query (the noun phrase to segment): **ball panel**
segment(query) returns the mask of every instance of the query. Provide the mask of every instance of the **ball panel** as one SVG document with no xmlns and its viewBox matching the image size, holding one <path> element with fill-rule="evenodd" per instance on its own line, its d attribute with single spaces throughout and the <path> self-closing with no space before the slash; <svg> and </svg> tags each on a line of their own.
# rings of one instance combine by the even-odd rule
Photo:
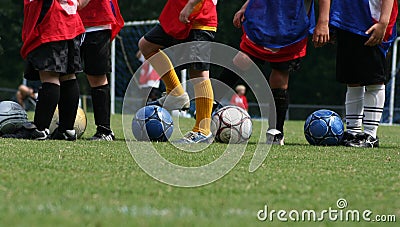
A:
<svg viewBox="0 0 400 227">
<path fill-rule="evenodd" d="M 232 131 L 229 127 L 224 127 L 219 130 L 219 140 L 224 143 L 229 143 L 230 139 L 231 139 L 231 135 Z"/>
<path fill-rule="evenodd" d="M 328 126 L 326 122 L 324 120 L 320 119 L 316 119 L 312 121 L 311 120 L 309 127 L 309 131 L 311 136 L 319 139 L 324 137 L 324 136 L 328 131 Z"/>
<path fill-rule="evenodd" d="M 331 130 L 334 135 L 342 135 L 344 132 L 344 125 L 342 121 L 339 117 L 335 116 L 332 116 L 330 119 L 330 126 Z"/>
<path fill-rule="evenodd" d="M 252 120 L 251 122 L 250 118 L 245 118 L 247 119 L 244 119 L 240 127 L 240 133 L 242 137 L 243 140 L 248 140 L 250 137 L 252 133 Z"/>
<path fill-rule="evenodd" d="M 313 113 L 314 116 L 318 118 L 324 118 L 329 117 L 335 114 L 336 113 L 330 110 L 322 109 L 320 110 L 318 110 Z"/>
<path fill-rule="evenodd" d="M 135 138 L 139 141 L 148 141 L 150 140 L 145 132 L 144 128 L 145 122 L 145 120 L 135 119 L 133 119 L 132 124 L 132 131 Z"/>
<path fill-rule="evenodd" d="M 162 123 L 158 120 L 154 119 L 148 119 L 150 120 L 146 121 L 145 127 L 147 132 L 147 136 L 148 134 L 149 138 L 154 139 L 156 140 L 162 136 L 164 132 L 164 128 Z"/>
<path fill-rule="evenodd" d="M 243 117 L 243 115 L 240 110 L 234 109 L 236 108 L 228 108 L 224 110 L 222 110 L 221 117 L 222 123 L 225 123 L 223 124 L 231 126 L 235 125 L 239 125 Z"/>
</svg>

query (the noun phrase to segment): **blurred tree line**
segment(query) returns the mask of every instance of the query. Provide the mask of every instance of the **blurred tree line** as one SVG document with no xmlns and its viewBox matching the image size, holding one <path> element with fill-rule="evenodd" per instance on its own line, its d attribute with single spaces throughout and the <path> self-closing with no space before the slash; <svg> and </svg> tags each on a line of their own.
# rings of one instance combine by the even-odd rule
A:
<svg viewBox="0 0 400 227">
<path fill-rule="evenodd" d="M 290 83 L 291 97 L 291 102 L 301 104 L 343 104 L 345 87 L 339 84 L 335 80 L 335 49 L 333 45 L 328 45 L 322 48 L 315 49 L 312 45 L 309 45 L 307 57 L 303 60 L 301 69 L 291 75 Z M 16 88 L 20 82 L 21 84 L 24 63 L 19 54 L 19 51 L 22 44 L 21 39 L 21 29 L 23 18 L 23 1 L 7 0 L 1 0 L 0 7 L 0 78 L 0 87 Z M 218 6 L 219 22 L 218 32 L 216 38 L 218 42 L 224 43 L 237 48 L 240 42 L 241 30 L 233 27 L 232 23 L 233 15 L 243 4 L 244 0 L 219 0 Z M 164 6 L 166 0 L 119 0 L 120 7 L 123 15 L 126 21 L 139 20 L 156 19 Z M 81 85 L 85 88 L 85 83 Z M 80 81 L 86 81 L 81 78 Z M 85 92 L 86 89 L 81 89 Z"/>
</svg>

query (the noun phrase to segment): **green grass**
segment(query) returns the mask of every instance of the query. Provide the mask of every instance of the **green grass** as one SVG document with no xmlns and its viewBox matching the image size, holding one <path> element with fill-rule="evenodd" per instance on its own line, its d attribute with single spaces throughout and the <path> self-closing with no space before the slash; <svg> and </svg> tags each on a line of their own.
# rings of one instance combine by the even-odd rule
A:
<svg viewBox="0 0 400 227">
<path fill-rule="evenodd" d="M 114 142 L 95 142 L 80 140 L 76 142 L 56 141 L 20 141 L 0 138 L 0 226 L 178 226 L 240 226 L 293 225 L 294 223 L 283 223 L 276 220 L 272 222 L 259 222 L 256 217 L 257 212 L 267 204 L 270 209 L 296 210 L 313 209 L 317 211 L 336 207 L 336 201 L 340 198 L 345 198 L 348 202 L 348 209 L 372 210 L 374 214 L 396 214 L 397 223 L 385 223 L 385 226 L 396 226 L 400 221 L 400 144 L 398 140 L 400 133 L 400 127 L 380 126 L 381 149 L 359 149 L 340 147 L 316 147 L 307 145 L 302 132 L 302 122 L 290 121 L 286 124 L 286 147 L 273 147 L 263 165 L 255 173 L 249 173 L 248 169 L 258 138 L 259 123 L 255 122 L 255 133 L 242 160 L 228 175 L 211 184 L 196 188 L 181 188 L 165 185 L 148 176 L 135 162 L 131 156 L 123 139 L 121 116 L 117 115 L 112 118 L 113 127 L 119 140 Z M 202 165 L 211 161 L 223 152 L 224 144 L 213 144 L 204 152 L 197 154 L 189 154 L 173 149 L 164 143 L 155 144 L 162 156 L 175 163 L 190 166 Z M 304 226 L 334 226 L 373 225 L 366 222 L 357 223 L 323 221 L 314 223 L 302 222 L 296 224 Z M 89 127 L 83 137 L 89 138 L 94 132 L 93 119 L 89 113 Z M 183 129 L 189 129 L 193 123 L 193 119 L 185 119 L 180 122 Z M 137 143 L 137 149 L 141 149 L 143 143 Z"/>
</svg>

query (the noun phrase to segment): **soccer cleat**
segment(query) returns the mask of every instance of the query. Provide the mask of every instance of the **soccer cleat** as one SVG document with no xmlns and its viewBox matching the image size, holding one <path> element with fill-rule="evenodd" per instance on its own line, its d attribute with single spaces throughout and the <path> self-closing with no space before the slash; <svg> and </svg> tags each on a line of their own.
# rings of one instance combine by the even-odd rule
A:
<svg viewBox="0 0 400 227">
<path fill-rule="evenodd" d="M 32 122 L 28 122 L 23 124 L 22 123 L 21 128 L 20 128 L 14 133 L 10 134 L 6 134 L 1 137 L 6 138 L 25 139 L 36 140 L 45 140 L 49 138 L 49 131 L 50 130 L 46 129 L 42 131 L 38 130 L 36 126 Z"/>
<path fill-rule="evenodd" d="M 266 132 L 267 141 L 266 142 L 267 144 L 278 145 L 284 145 L 284 137 L 283 133 L 276 129 L 271 129 Z"/>
<path fill-rule="evenodd" d="M 200 143 L 212 143 L 213 139 L 212 133 L 208 134 L 210 135 L 205 135 L 200 132 L 196 132 L 190 131 L 189 132 L 185 134 L 183 138 L 176 141 L 174 142 L 177 143 L 185 144 Z"/>
<path fill-rule="evenodd" d="M 347 145 L 352 142 L 357 138 L 356 135 L 358 134 L 351 133 L 347 131 L 345 131 L 343 135 L 342 142 L 341 140 L 341 145 L 345 146 L 349 146 Z"/>
<path fill-rule="evenodd" d="M 376 148 L 379 147 L 379 141 L 378 137 L 376 138 L 366 133 L 360 133 L 355 136 L 356 138 L 345 145 L 351 147 L 372 148 Z"/>
<path fill-rule="evenodd" d="M 90 138 L 90 140 L 97 141 L 113 141 L 115 140 L 115 136 L 113 132 L 112 131 L 107 133 L 98 131 Z"/>
<path fill-rule="evenodd" d="M 155 105 L 160 106 L 170 111 L 173 110 L 188 110 L 190 106 L 190 100 L 188 95 L 186 91 L 183 95 L 179 96 L 175 96 L 164 93 L 163 93 L 162 97 L 156 100 L 156 101 L 149 102 L 145 105 Z"/>
<path fill-rule="evenodd" d="M 52 134 L 51 133 L 50 139 L 55 140 L 62 140 L 73 141 L 77 140 L 77 135 L 75 130 L 65 130 L 65 132 L 61 132 L 60 133 L 59 128 L 56 128 Z"/>
</svg>

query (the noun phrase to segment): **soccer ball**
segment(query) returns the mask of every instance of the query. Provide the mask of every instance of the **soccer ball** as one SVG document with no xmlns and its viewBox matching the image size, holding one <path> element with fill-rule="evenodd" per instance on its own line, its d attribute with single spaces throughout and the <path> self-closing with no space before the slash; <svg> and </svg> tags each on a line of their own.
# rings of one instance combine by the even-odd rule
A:
<svg viewBox="0 0 400 227">
<path fill-rule="evenodd" d="M 307 141 L 312 145 L 325 145 L 329 146 L 338 145 L 341 141 L 343 137 L 344 131 L 344 126 L 342 121 L 339 115 L 333 111 L 324 109 L 318 110 L 309 115 L 305 122 L 304 127 L 304 133 Z"/>
<path fill-rule="evenodd" d="M 155 141 L 164 142 L 168 140 L 172 134 L 173 130 L 173 121 L 171 116 L 167 110 L 161 107 L 153 105 L 145 106 L 138 110 L 132 122 L 132 131 L 135 138 L 139 141 Z"/>
<path fill-rule="evenodd" d="M 86 129 L 87 125 L 87 118 L 85 113 L 83 109 L 79 107 L 78 107 L 75 121 L 74 125 L 74 129 L 77 135 L 78 140 L 84 133 Z M 49 127 L 50 134 L 52 134 L 59 124 L 59 117 L 58 108 L 56 108 L 55 112 L 52 119 L 51 123 Z"/>
<path fill-rule="evenodd" d="M 22 124 L 27 122 L 28 120 L 26 111 L 17 103 L 12 101 L 4 101 L 0 102 L 0 135 L 14 133 Z"/>
<path fill-rule="evenodd" d="M 224 143 L 232 143 L 237 144 L 246 142 L 250 137 L 252 133 L 252 122 L 250 117 L 247 112 L 243 109 L 239 107 L 235 106 L 226 106 L 216 111 L 212 118 L 211 129 L 216 141 Z"/>
</svg>

